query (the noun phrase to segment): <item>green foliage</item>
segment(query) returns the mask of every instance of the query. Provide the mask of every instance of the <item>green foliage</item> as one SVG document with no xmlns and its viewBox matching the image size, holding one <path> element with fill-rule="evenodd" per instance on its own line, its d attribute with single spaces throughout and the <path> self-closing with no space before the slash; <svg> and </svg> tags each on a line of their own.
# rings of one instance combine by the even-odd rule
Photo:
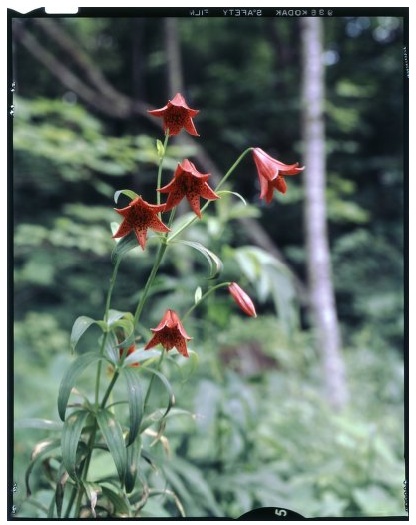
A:
<svg viewBox="0 0 416 525">
<path fill-rule="evenodd" d="M 333 253 L 335 266 L 339 277 L 335 283 L 337 291 L 341 294 L 350 296 L 351 300 L 349 309 L 345 312 L 341 311 L 342 317 L 359 326 L 372 326 L 375 340 L 384 342 L 400 349 L 403 343 L 404 321 L 403 280 L 404 276 L 403 257 L 402 251 L 386 242 L 385 237 L 379 233 L 373 234 L 363 229 L 358 229 L 353 233 L 341 237 L 335 245 Z M 350 263 L 353 258 L 356 264 Z"/>
<path fill-rule="evenodd" d="M 243 246 L 234 250 L 234 257 L 243 274 L 256 289 L 256 295 L 260 302 L 264 302 L 271 296 L 275 309 L 280 319 L 288 334 L 292 333 L 296 330 L 299 321 L 298 300 L 292 277 L 288 268 L 282 263 L 262 249 L 252 246 Z"/>
<path fill-rule="evenodd" d="M 214 350 L 207 340 L 203 356 L 207 363 L 215 363 L 217 373 L 206 366 L 199 367 L 199 379 L 186 389 L 196 416 L 196 425 L 189 439 L 185 421 L 172 422 L 175 448 L 182 453 L 185 449 L 190 470 L 196 465 L 201 469 L 225 516 L 235 518 L 248 511 L 261 506 L 283 506 L 308 517 L 339 517 L 354 518 L 404 515 L 402 489 L 404 477 L 402 427 L 402 373 L 400 359 L 388 349 L 379 349 L 384 359 L 374 358 L 373 352 L 364 346 L 358 346 L 347 353 L 347 366 L 352 402 L 344 412 L 337 414 L 331 411 L 321 392 L 321 373 L 312 352 L 308 357 L 308 341 L 299 339 L 285 347 L 284 332 L 279 332 L 271 318 L 259 320 L 261 325 L 235 321 L 231 327 L 219 335 L 219 341 L 228 345 L 219 347 L 214 358 L 207 355 Z M 230 361 L 230 347 L 234 349 Z"/>
<path fill-rule="evenodd" d="M 41 163 L 43 173 L 38 183 L 53 186 L 47 190 L 59 193 L 64 182 L 77 183 L 90 183 L 95 190 L 107 197 L 113 196 L 114 190 L 103 176 L 122 177 L 137 170 L 139 166 L 158 165 L 159 157 L 152 138 L 145 135 L 114 137 L 106 135 L 103 124 L 90 114 L 80 105 L 75 105 L 55 100 L 46 99 L 26 100 L 18 97 L 15 101 L 16 115 L 13 139 L 18 161 L 15 182 L 18 187 L 24 183 L 25 173 L 19 169 L 21 164 L 25 165 L 25 172 L 29 171 L 28 176 L 32 177 L 28 159 L 34 158 L 35 165 Z M 173 147 L 167 151 L 165 162 L 167 167 L 173 169 L 177 166 L 179 152 L 177 148 Z M 184 152 L 189 155 L 193 150 L 188 147 Z"/>
</svg>

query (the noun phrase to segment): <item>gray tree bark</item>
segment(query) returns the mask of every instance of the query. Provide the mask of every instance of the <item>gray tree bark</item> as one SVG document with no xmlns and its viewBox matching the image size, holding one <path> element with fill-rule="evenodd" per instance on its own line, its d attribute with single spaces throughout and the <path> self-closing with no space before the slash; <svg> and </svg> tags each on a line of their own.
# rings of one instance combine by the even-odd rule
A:
<svg viewBox="0 0 416 525">
<path fill-rule="evenodd" d="M 326 162 L 324 112 L 324 90 L 323 35 L 322 22 L 320 18 L 301 18 L 302 59 L 302 126 L 305 170 L 302 175 L 305 190 L 304 213 L 307 259 L 309 300 L 316 333 L 316 340 L 322 357 L 323 371 L 327 398 L 333 408 L 340 409 L 347 403 L 348 395 L 345 374 L 345 366 L 341 351 L 341 340 L 333 286 L 330 254 L 327 227 L 325 189 L 326 185 Z"/>
<path fill-rule="evenodd" d="M 171 17 L 164 18 L 165 51 L 167 59 L 167 65 L 168 87 L 169 91 L 167 94 L 168 98 L 173 98 L 177 92 L 184 94 L 183 83 L 183 73 L 180 48 L 180 44 L 177 26 L 177 18 Z"/>
</svg>

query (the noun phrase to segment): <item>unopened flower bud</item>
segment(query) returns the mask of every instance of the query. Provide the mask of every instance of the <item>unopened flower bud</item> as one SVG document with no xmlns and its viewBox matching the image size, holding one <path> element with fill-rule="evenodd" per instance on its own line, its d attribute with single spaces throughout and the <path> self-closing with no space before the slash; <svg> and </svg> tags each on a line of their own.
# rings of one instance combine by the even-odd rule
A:
<svg viewBox="0 0 416 525">
<path fill-rule="evenodd" d="M 247 293 L 236 283 L 232 281 L 228 287 L 231 295 L 241 310 L 249 316 L 253 317 L 257 317 L 256 311 L 253 303 L 251 299 Z"/>
</svg>

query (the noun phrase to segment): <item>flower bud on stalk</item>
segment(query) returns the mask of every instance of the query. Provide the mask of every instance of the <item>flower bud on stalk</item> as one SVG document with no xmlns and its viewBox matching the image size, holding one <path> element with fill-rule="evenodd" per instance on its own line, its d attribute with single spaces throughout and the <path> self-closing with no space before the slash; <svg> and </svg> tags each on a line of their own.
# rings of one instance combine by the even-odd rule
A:
<svg viewBox="0 0 416 525">
<path fill-rule="evenodd" d="M 245 291 L 237 284 L 237 283 L 233 282 L 229 284 L 228 288 L 231 295 L 241 310 L 249 316 L 253 317 L 257 317 L 256 311 L 253 303 L 251 299 Z"/>
</svg>

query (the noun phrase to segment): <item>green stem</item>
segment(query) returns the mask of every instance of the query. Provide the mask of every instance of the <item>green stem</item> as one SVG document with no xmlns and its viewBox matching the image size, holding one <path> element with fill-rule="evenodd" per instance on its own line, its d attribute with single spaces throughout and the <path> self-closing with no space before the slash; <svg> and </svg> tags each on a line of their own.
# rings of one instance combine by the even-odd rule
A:
<svg viewBox="0 0 416 525">
<path fill-rule="evenodd" d="M 169 137 L 169 130 L 166 130 L 165 138 L 163 146 L 163 154 L 160 160 L 158 169 L 157 182 L 157 190 L 161 189 L 161 182 L 163 165 L 163 161 L 164 159 L 167 146 Z M 157 193 L 157 204 L 160 205 L 161 199 L 161 195 L 159 191 L 158 190 Z M 159 219 L 161 215 L 159 212 Z"/>
<path fill-rule="evenodd" d="M 82 500 L 82 498 L 84 490 L 82 486 L 78 486 L 78 491 L 76 503 L 76 510 L 75 517 L 79 517 Z"/>
<path fill-rule="evenodd" d="M 214 191 L 218 191 L 228 179 L 238 165 L 241 161 L 253 148 L 249 147 L 242 153 L 219 182 Z M 195 214 L 188 222 L 181 226 L 178 230 L 174 232 L 166 239 L 169 244 L 174 239 L 181 233 L 195 222 L 198 218 Z M 207 201 L 201 209 L 201 215 L 209 205 L 211 201 Z"/>
<path fill-rule="evenodd" d="M 249 147 L 241 153 L 241 154 L 235 162 L 229 169 L 227 172 L 218 184 L 215 189 L 215 191 L 218 191 L 221 187 L 227 180 L 232 173 L 241 161 L 253 148 Z"/>
<path fill-rule="evenodd" d="M 227 285 L 232 284 L 228 281 L 216 285 L 208 289 L 201 297 L 198 302 L 197 302 L 189 308 L 187 312 L 182 316 L 182 321 L 183 321 L 191 314 L 194 309 L 198 306 L 213 292 L 218 289 L 222 287 L 229 286 Z"/>
<path fill-rule="evenodd" d="M 108 323 L 109 312 L 111 301 L 111 299 L 115 283 L 118 270 L 121 260 L 120 256 L 116 261 L 113 271 L 107 296 L 105 309 L 104 318 L 105 323 Z M 95 387 L 95 405 L 98 409 L 99 400 L 100 380 L 101 376 L 102 360 L 100 359 L 97 366 L 97 371 Z M 106 331 L 103 336 L 100 351 L 100 356 L 103 355 L 106 342 L 107 338 L 108 331 Z"/>
<path fill-rule="evenodd" d="M 116 370 L 108 387 L 101 403 L 100 408 L 103 409 L 104 409 L 109 396 L 119 376 L 119 370 Z"/>
</svg>

